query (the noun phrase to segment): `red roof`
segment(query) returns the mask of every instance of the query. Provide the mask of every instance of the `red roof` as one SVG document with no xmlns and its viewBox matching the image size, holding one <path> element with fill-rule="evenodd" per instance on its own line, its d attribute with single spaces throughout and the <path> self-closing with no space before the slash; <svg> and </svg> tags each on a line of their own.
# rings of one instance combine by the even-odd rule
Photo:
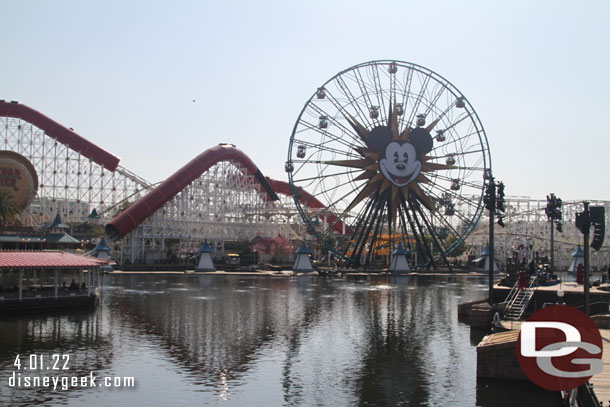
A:
<svg viewBox="0 0 610 407">
<path fill-rule="evenodd" d="M 78 255 L 61 251 L 0 251 L 0 270 L 4 269 L 27 268 L 94 268 L 110 262 L 107 260 Z"/>
</svg>

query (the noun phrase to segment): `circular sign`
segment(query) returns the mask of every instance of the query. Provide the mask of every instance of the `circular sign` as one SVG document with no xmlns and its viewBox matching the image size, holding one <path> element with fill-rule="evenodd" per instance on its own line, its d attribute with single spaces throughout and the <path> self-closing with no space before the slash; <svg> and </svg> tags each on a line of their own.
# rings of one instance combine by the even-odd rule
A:
<svg viewBox="0 0 610 407">
<path fill-rule="evenodd" d="M 26 158 L 19 154 L 11 151 L 0 151 L 0 190 L 7 191 L 14 199 L 15 203 L 22 212 L 31 202 L 38 188 L 38 179 L 36 171 L 32 164 Z"/>
<path fill-rule="evenodd" d="M 517 353 L 520 366 L 529 379 L 539 386 L 551 391 L 570 390 L 578 387 L 583 384 L 595 374 L 601 373 L 603 366 L 602 356 L 603 346 L 601 335 L 595 323 L 584 313 L 572 307 L 561 305 L 556 305 L 542 309 L 531 316 L 527 321 L 522 323 L 517 343 Z"/>
</svg>

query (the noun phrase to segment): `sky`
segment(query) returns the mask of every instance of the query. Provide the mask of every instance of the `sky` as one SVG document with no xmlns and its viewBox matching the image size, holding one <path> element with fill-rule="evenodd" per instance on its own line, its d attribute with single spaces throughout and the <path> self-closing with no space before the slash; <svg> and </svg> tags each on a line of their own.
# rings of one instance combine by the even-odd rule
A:
<svg viewBox="0 0 610 407">
<path fill-rule="evenodd" d="M 423 65 L 446 78 L 464 94 L 480 117 L 487 134 L 494 176 L 505 183 L 507 195 L 542 199 L 551 192 L 566 200 L 610 200 L 610 55 L 610 2 L 604 0 L 564 1 L 368 1 L 353 0 L 267 1 L 128 1 L 0 0 L 0 99 L 20 101 L 74 130 L 80 135 L 121 158 L 120 165 L 151 182 L 162 181 L 204 150 L 224 142 L 234 144 L 248 155 L 266 176 L 287 181 L 284 169 L 291 133 L 301 109 L 317 88 L 340 71 L 363 62 L 380 59 L 394 59 Z"/>
</svg>

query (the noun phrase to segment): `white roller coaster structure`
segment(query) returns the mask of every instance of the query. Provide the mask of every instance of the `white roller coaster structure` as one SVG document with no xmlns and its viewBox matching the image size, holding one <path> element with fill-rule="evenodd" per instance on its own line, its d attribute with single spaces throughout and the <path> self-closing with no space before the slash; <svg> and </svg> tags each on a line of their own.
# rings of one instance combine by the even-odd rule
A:
<svg viewBox="0 0 610 407">
<path fill-rule="evenodd" d="M 118 233 L 120 253 L 114 253 L 120 262 L 145 262 L 164 255 L 171 242 L 172 248 L 194 250 L 206 239 L 222 251 L 225 241 L 251 239 L 257 236 L 272 237 L 279 236 L 302 240 L 308 238 L 307 229 L 298 216 L 286 183 L 265 179 L 241 151 L 241 159 L 229 158 L 213 162 L 169 196 L 158 202 L 157 208 L 129 227 L 127 233 Z M 74 132 L 25 105 L 0 101 L 0 148 L 21 154 L 33 164 L 40 180 L 36 197 L 20 218 L 21 225 L 37 228 L 50 223 L 57 214 L 61 214 L 64 223 L 74 227 L 83 223 L 102 225 L 110 223 L 112 219 L 129 211 L 123 209 L 144 199 L 156 186 L 119 165 L 119 159 L 89 142 Z M 506 229 L 496 228 L 496 255 L 502 261 L 521 246 L 528 247 L 530 259 L 536 251 L 543 257 L 550 254 L 550 225 L 544 212 L 546 201 L 520 197 L 507 197 Z M 563 233 L 555 233 L 555 261 L 557 266 L 566 268 L 570 261 L 570 254 L 582 241 L 582 235 L 574 225 L 575 212 L 582 211 L 582 201 L 564 202 Z M 488 242 L 487 228 L 488 220 L 486 214 L 466 242 L 470 254 L 478 254 Z M 591 251 L 591 265 L 601 267 L 610 263 L 607 235 L 605 244 L 599 252 Z M 603 205 L 610 211 L 610 201 L 591 201 L 591 205 Z M 173 178 L 180 184 L 180 174 L 176 173 Z M 224 151 L 235 151 L 228 147 Z"/>
</svg>

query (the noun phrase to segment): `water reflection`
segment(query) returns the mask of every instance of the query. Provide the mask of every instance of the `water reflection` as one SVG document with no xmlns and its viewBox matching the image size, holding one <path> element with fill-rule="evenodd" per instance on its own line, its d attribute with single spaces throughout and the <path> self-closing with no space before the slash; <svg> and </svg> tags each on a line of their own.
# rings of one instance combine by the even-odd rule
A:
<svg viewBox="0 0 610 407">
<path fill-rule="evenodd" d="M 63 404 L 70 398 L 78 395 L 78 389 L 30 388 L 26 390 L 16 390 L 8 386 L 9 377 L 15 375 L 16 380 L 38 376 L 60 377 L 68 373 L 74 376 L 87 376 L 91 371 L 100 372 L 108 371 L 108 367 L 112 365 L 114 355 L 111 335 L 103 333 L 102 318 L 99 312 L 84 310 L 80 311 L 66 311 L 44 316 L 32 316 L 21 318 L 7 318 L 0 320 L 0 394 L 0 405 L 18 406 L 23 405 L 38 405 L 53 400 L 53 405 Z M 62 362 L 56 365 L 52 354 L 58 354 Z M 22 365 L 20 370 L 14 364 L 18 354 Z M 30 356 L 39 361 L 37 366 L 30 365 Z M 68 371 L 59 370 L 59 366 L 63 367 L 65 361 Z M 40 371 L 40 355 L 43 359 L 43 367 Z M 60 357 L 67 354 L 69 360 Z M 30 370 L 34 367 L 38 370 Z M 57 366 L 58 370 L 52 368 Z"/>
<path fill-rule="evenodd" d="M 361 281 L 305 278 L 289 279 L 258 279 L 234 277 L 182 276 L 183 285 L 178 287 L 172 283 L 163 294 L 134 295 L 132 290 L 124 290 L 122 295 L 113 295 L 109 300 L 112 317 L 139 330 L 141 335 L 157 337 L 159 345 L 180 365 L 194 383 L 214 389 L 221 398 L 230 398 L 232 386 L 240 386 L 249 372 L 270 355 L 281 349 L 281 384 L 284 403 L 328 404 L 360 404 L 395 405 L 405 401 L 420 405 L 432 400 L 462 400 L 466 396 L 474 400 L 474 375 L 465 376 L 458 373 L 466 366 L 473 369 L 473 350 L 469 343 L 469 327 L 456 323 L 456 297 L 477 295 L 453 276 L 433 281 L 415 277 L 384 277 Z M 113 278 L 113 285 L 125 286 L 141 284 L 143 276 L 129 276 L 118 282 Z M 472 388 L 469 392 L 457 394 L 451 388 L 456 386 Z"/>
<path fill-rule="evenodd" d="M 478 396 L 486 406 L 491 395 L 476 392 L 476 354 L 470 327 L 457 320 L 457 302 L 484 298 L 485 279 L 445 276 L 374 277 L 357 280 L 330 278 L 264 278 L 232 276 L 156 275 L 107 275 L 101 305 L 95 313 L 81 313 L 51 317 L 31 317 L 0 322 L 2 332 L 11 333 L 0 337 L 1 374 L 3 378 L 12 372 L 14 353 L 68 350 L 83 364 L 75 369 L 113 372 L 125 365 L 140 371 L 138 388 L 119 396 L 131 405 L 187 404 L 260 405 L 291 405 L 376 406 L 453 404 L 466 406 L 475 405 Z M 94 393 L 76 390 L 71 393 L 27 392 L 0 393 L 0 404 L 20 405 L 47 400 L 60 404 L 73 397 L 79 397 L 84 405 L 105 405 L 108 393 Z M 163 392 L 160 388 L 172 382 L 173 392 Z M 28 396 L 16 399 L 15 393 Z"/>
</svg>

